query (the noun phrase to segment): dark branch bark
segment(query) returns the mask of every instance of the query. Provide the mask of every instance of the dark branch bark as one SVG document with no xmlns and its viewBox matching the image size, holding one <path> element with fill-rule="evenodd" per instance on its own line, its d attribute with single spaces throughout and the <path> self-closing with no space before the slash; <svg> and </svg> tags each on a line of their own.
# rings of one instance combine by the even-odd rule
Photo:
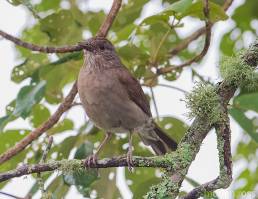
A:
<svg viewBox="0 0 258 199">
<path fill-rule="evenodd" d="M 181 42 L 173 49 L 170 52 L 171 57 L 175 56 L 176 55 L 183 50 L 193 41 L 197 39 L 202 35 L 205 33 L 206 29 L 206 27 L 203 27 L 199 29 L 189 36 L 187 37 Z M 232 4 L 233 0 L 226 0 L 223 6 L 224 11 L 227 11 L 231 4 Z M 213 25 L 212 23 L 211 26 Z"/>
<path fill-rule="evenodd" d="M 7 33 L 1 30 L 0 31 L 0 36 L 10 41 L 11 41 L 17 45 L 28 49 L 32 51 L 34 51 L 46 53 L 66 53 L 70 52 L 81 51 L 83 48 L 83 46 L 78 44 L 76 45 L 67 46 L 59 47 L 41 46 L 23 41 L 22 40 Z M 121 6 L 121 0 L 114 0 L 112 7 L 104 22 L 102 24 L 96 36 L 101 37 L 106 37 L 107 34 Z"/>
<path fill-rule="evenodd" d="M 0 159 L 0 165 L 11 158 L 19 153 L 27 146 L 33 141 L 43 134 L 45 132 L 51 128 L 57 123 L 60 118 L 62 114 L 70 108 L 75 96 L 76 96 L 77 92 L 77 85 L 75 81 L 72 88 L 69 93 L 65 98 L 64 100 L 59 106 L 54 114 L 45 122 L 39 127 L 34 130 L 28 135 L 21 140 L 14 146 L 8 149 L 5 153 L 1 154 Z"/>
<path fill-rule="evenodd" d="M 6 39 L 10 41 L 11 41 L 17 45 L 28 49 L 32 51 L 34 51 L 46 53 L 64 53 L 71 52 L 80 51 L 84 48 L 82 46 L 78 45 L 69 46 L 57 47 L 41 46 L 33 44 L 26 42 L 23 41 L 18 38 L 15 37 L 1 30 L 0 31 L 0 35 Z"/>
<path fill-rule="evenodd" d="M 106 37 L 109 30 L 112 25 L 113 22 L 121 6 L 122 2 L 122 0 L 114 0 L 113 4 L 110 11 L 105 20 L 102 24 L 96 36 L 99 37 Z"/>
<path fill-rule="evenodd" d="M 203 12 L 206 19 L 205 22 L 205 32 L 206 36 L 205 39 L 205 43 L 202 51 L 196 56 L 182 64 L 176 66 L 172 66 L 159 69 L 157 71 L 158 74 L 163 74 L 168 73 L 176 69 L 191 65 L 192 63 L 200 61 L 207 53 L 210 45 L 211 37 L 211 32 L 212 24 L 210 21 L 209 10 L 209 6 L 208 1 L 204 0 L 204 5 Z"/>
<path fill-rule="evenodd" d="M 5 173 L 1 173 L 0 176 L 0 182 L 2 182 L 8 180 L 12 178 L 30 174 L 35 173 L 50 171 L 59 170 L 57 169 L 62 170 L 62 167 L 69 167 L 69 165 L 76 164 L 78 167 L 78 171 L 81 167 L 83 169 L 87 169 L 84 164 L 85 160 L 63 160 L 59 161 L 52 161 L 48 163 L 43 164 L 27 165 L 23 165 L 14 170 L 9 171 Z M 166 168 L 170 166 L 167 163 L 165 158 L 161 157 L 133 157 L 133 163 L 134 167 L 151 167 Z M 92 165 L 91 168 L 100 168 L 121 167 L 127 167 L 128 165 L 126 158 L 127 157 L 114 157 L 112 158 L 108 158 L 100 160 L 98 160 L 96 165 Z"/>
</svg>

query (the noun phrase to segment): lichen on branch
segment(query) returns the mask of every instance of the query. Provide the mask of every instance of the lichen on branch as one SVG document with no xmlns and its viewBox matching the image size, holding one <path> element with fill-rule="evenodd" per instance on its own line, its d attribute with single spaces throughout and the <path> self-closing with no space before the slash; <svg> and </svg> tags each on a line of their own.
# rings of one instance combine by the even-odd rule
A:
<svg viewBox="0 0 258 199">
<path fill-rule="evenodd" d="M 230 57 L 226 56 L 223 57 L 220 63 L 220 73 L 223 79 L 229 83 L 235 86 L 245 88 L 249 90 L 253 90 L 257 89 L 258 85 L 258 74 L 245 60 L 244 62 L 243 56 L 248 53 L 248 51 L 245 51 L 241 52 L 236 54 L 238 55 Z"/>
<path fill-rule="evenodd" d="M 221 117 L 220 116 L 221 112 L 220 110 L 219 97 L 216 91 L 216 88 L 212 85 L 207 85 L 201 82 L 197 84 L 194 88 L 192 92 L 186 95 L 186 107 L 189 108 L 190 112 L 189 111 L 188 116 L 191 118 L 198 117 L 204 119 L 209 123 L 212 124 L 219 121 Z"/>
</svg>

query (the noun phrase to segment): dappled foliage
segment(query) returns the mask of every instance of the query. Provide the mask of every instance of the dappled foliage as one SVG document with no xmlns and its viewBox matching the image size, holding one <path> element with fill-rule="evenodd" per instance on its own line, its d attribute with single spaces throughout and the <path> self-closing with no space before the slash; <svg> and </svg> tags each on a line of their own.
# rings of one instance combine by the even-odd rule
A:
<svg viewBox="0 0 258 199">
<path fill-rule="evenodd" d="M 184 49 L 172 57 L 171 51 L 184 40 L 179 30 L 187 25 L 190 20 L 197 20 L 204 21 L 203 6 L 202 1 L 180 0 L 162 0 L 162 11 L 146 18 L 141 17 L 148 0 L 128 0 L 122 7 L 109 33 L 108 38 L 114 45 L 124 64 L 146 87 L 158 87 L 161 77 L 170 83 L 177 80 L 186 70 L 180 68 L 159 76 L 155 74 L 157 70 L 186 61 L 200 53 L 204 42 L 205 34 L 192 43 L 196 46 L 200 46 L 193 51 L 190 47 Z M 17 84 L 27 80 L 29 84 L 21 88 L 16 98 L 6 106 L 6 115 L 0 118 L 0 141 L 5 144 L 0 145 L 0 154 L 27 135 L 32 130 L 48 119 L 52 112 L 63 99 L 71 85 L 76 79 L 83 62 L 83 52 L 77 52 L 66 54 L 56 54 L 52 56 L 36 53 L 17 46 L 17 59 L 21 63 L 13 68 L 11 80 Z M 23 29 L 21 39 L 25 41 L 40 45 L 55 46 L 74 44 L 95 35 L 105 16 L 105 12 L 101 10 L 82 9 L 84 1 L 66 0 L 46 0 L 38 1 L 22 0 L 7 0 L 15 6 L 24 6 L 36 20 L 33 24 L 29 24 Z M 253 191 L 258 178 L 257 152 L 258 140 L 258 89 L 251 89 L 241 88 L 230 106 L 230 114 L 243 130 L 245 139 L 239 143 L 235 156 L 236 161 L 245 161 L 247 165 L 256 160 L 256 168 L 246 167 L 238 177 L 238 180 L 245 179 L 245 184 L 241 187 L 236 187 L 234 191 L 238 197 L 241 191 Z M 46 132 L 47 135 L 52 135 L 58 139 L 49 152 L 49 158 L 57 160 L 71 158 L 82 159 L 91 154 L 105 134 L 98 129 L 85 117 L 84 121 L 78 124 L 75 117 L 83 117 L 84 114 L 72 116 L 68 113 L 51 129 Z M 92 169 L 78 173 L 64 173 L 56 176 L 46 188 L 51 193 L 53 198 L 61 198 L 65 196 L 73 184 L 84 197 L 117 198 L 122 196 L 116 185 L 116 168 L 98 170 Z M 248 0 L 237 8 L 230 19 L 234 21 L 235 26 L 221 38 L 219 53 L 230 56 L 242 49 L 248 47 L 246 37 L 256 38 L 258 34 L 258 16 L 257 12 L 258 2 L 254 0 Z M 150 186 L 160 181 L 160 170 L 151 168 L 145 169 L 140 168 L 133 173 L 125 171 L 125 175 L 129 187 L 136 198 L 141 198 L 148 191 Z M 42 139 L 35 140 L 32 145 L 0 167 L 0 173 L 15 168 L 19 162 L 32 163 L 38 163 L 42 155 L 42 149 L 46 144 L 45 134 Z M 159 124 L 168 134 L 179 142 L 187 129 L 187 124 L 171 112 L 171 115 L 160 118 Z M 124 154 L 128 137 L 119 135 L 115 137 L 101 153 L 101 157 L 109 157 Z M 224 0 L 211 0 L 210 5 L 210 19 L 212 23 L 229 19 L 222 7 Z M 134 155 L 151 156 L 151 151 L 140 143 L 140 139 L 135 136 L 133 141 Z M 28 121 L 30 125 L 25 129 L 15 129 L 5 128 L 8 123 L 14 122 L 18 117 Z M 207 78 L 199 75 L 194 69 L 195 64 L 187 68 L 192 71 L 192 79 L 206 80 Z M 39 190 L 36 182 L 31 188 L 28 194 L 33 195 Z M 42 174 L 44 179 L 48 179 L 51 173 Z M 189 179 L 190 184 L 194 186 L 199 184 Z M 1 183 L 0 187 L 4 187 L 5 183 Z M 80 106 L 75 108 L 83 110 Z M 149 99 L 154 100 L 151 95 Z M 198 27 L 203 27 L 204 23 Z"/>
</svg>

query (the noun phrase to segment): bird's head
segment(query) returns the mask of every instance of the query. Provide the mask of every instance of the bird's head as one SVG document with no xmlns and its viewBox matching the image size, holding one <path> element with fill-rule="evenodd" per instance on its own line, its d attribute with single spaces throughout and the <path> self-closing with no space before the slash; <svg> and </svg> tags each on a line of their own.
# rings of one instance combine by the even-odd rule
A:
<svg viewBox="0 0 258 199">
<path fill-rule="evenodd" d="M 96 38 L 92 38 L 80 43 L 80 44 L 86 52 L 96 54 L 102 54 L 115 52 L 115 48 L 114 47 L 110 41 L 104 38 L 100 37 L 94 37 Z"/>
</svg>

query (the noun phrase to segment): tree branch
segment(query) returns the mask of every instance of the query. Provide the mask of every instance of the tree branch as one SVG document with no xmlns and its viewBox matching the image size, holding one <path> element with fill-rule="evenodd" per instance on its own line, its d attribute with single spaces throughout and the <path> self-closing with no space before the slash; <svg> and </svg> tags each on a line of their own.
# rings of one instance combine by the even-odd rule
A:
<svg viewBox="0 0 258 199">
<path fill-rule="evenodd" d="M 201 118 L 197 117 L 192 124 L 179 144 L 178 149 L 174 152 L 164 155 L 166 156 L 146 157 L 133 157 L 133 165 L 136 167 L 155 167 L 164 168 L 174 174 L 170 177 L 173 189 L 172 190 L 172 195 L 177 195 L 182 182 L 183 181 L 192 162 L 195 158 L 200 148 L 202 142 L 213 126 L 205 121 Z M 8 180 L 12 178 L 34 173 L 58 170 L 62 170 L 64 168 L 81 169 L 85 169 L 84 162 L 86 160 L 63 160 L 59 161 L 51 161 L 45 164 L 27 165 L 23 165 L 14 170 L 0 174 L 0 182 Z M 228 118 L 227 118 L 226 122 L 217 126 L 216 126 L 218 137 L 220 160 L 220 171 L 227 175 L 229 180 L 232 173 L 231 168 L 230 137 L 230 132 Z M 217 93 L 220 97 L 221 106 L 226 110 L 227 105 L 229 101 L 233 96 L 237 88 L 237 87 L 226 80 L 217 85 Z M 123 167 L 127 167 L 128 165 L 125 157 L 115 157 L 113 158 L 98 160 L 96 165 L 91 167 L 94 168 Z M 256 67 L 258 63 L 258 41 L 242 56 L 245 62 L 252 67 Z M 214 185 L 220 179 L 216 179 L 212 181 L 208 183 Z M 227 170 L 221 167 L 223 163 L 227 168 Z M 228 182 L 221 187 L 226 187 Z"/>
<path fill-rule="evenodd" d="M 13 198 L 18 199 L 27 199 L 25 198 L 19 197 L 11 194 L 0 191 L 0 194 Z"/>
<path fill-rule="evenodd" d="M 17 45 L 28 49 L 32 51 L 36 51 L 46 53 L 66 53 L 70 52 L 81 51 L 83 48 L 83 46 L 79 44 L 75 45 L 59 47 L 57 47 L 41 46 L 26 42 L 5 32 L 1 30 L 0 31 L 0 36 L 1 36 L 10 41 L 11 41 Z M 96 36 L 101 37 L 106 37 L 107 34 L 121 6 L 121 0 L 114 0 L 112 7 L 106 18 L 102 24 Z"/>
<path fill-rule="evenodd" d="M 102 24 L 96 36 L 99 37 L 106 37 L 109 30 L 112 25 L 113 22 L 121 6 L 122 2 L 122 0 L 114 0 L 113 3 L 113 4 L 110 11 L 105 20 Z"/>
<path fill-rule="evenodd" d="M 175 56 L 176 55 L 187 47 L 190 43 L 198 38 L 203 34 L 205 33 L 206 29 L 206 27 L 203 27 L 199 29 L 189 36 L 187 37 L 181 42 L 173 49 L 170 52 L 171 57 Z M 227 11 L 231 4 L 232 4 L 233 0 L 226 0 L 223 6 L 224 11 Z M 211 22 L 211 26 L 213 25 Z"/>
<path fill-rule="evenodd" d="M 46 162 L 48 152 L 49 152 L 53 142 L 53 138 L 51 135 L 48 139 L 48 142 L 46 148 L 43 152 L 42 157 L 39 163 L 41 164 Z M 46 195 L 46 190 L 44 188 L 44 182 L 40 172 L 38 172 L 37 175 L 37 183 L 39 187 L 39 190 L 41 190 L 42 197 L 45 193 Z"/>
<path fill-rule="evenodd" d="M 220 168 L 220 172 L 219 176 L 215 179 L 209 182 L 204 184 L 197 187 L 191 191 L 185 196 L 184 195 L 183 199 L 196 199 L 200 197 L 201 196 L 209 196 L 214 193 L 212 192 L 214 191 L 221 188 L 228 188 L 232 181 L 232 160 L 230 139 L 231 135 L 229 120 L 229 118 L 227 114 L 227 112 L 224 113 L 225 119 L 223 123 L 215 125 L 217 136 L 217 146 L 219 153 Z M 222 107 L 225 108 L 227 107 Z"/>
<path fill-rule="evenodd" d="M 25 164 L 21 166 L 14 170 L 9 171 L 5 173 L 1 173 L 0 176 L 0 182 L 2 182 L 10 179 L 16 177 L 18 177 L 34 173 L 44 172 L 48 171 L 61 170 L 61 172 L 63 167 L 68 168 L 72 167 L 78 169 L 87 169 L 87 167 L 85 167 L 85 160 L 80 160 L 74 159 L 72 160 L 50 161 L 49 162 L 44 164 L 26 165 Z M 134 167 L 149 167 L 166 168 L 170 166 L 166 163 L 167 159 L 161 156 L 155 157 L 138 157 L 134 156 L 133 159 L 133 163 Z M 127 157 L 114 157 L 112 158 L 107 158 L 100 160 L 98 160 L 96 165 L 92 165 L 91 168 L 99 168 L 122 167 L 127 167 L 128 165 L 126 158 Z"/>
<path fill-rule="evenodd" d="M 45 132 L 51 128 L 57 123 L 60 118 L 62 114 L 70 108 L 75 96 L 76 96 L 77 92 L 77 85 L 75 81 L 72 88 L 69 93 L 65 98 L 64 100 L 59 106 L 56 111 L 47 121 L 42 124 L 21 140 L 14 146 L 10 148 L 0 156 L 0 165 L 4 163 L 6 161 L 20 152 L 33 141 L 43 134 Z"/>
<path fill-rule="evenodd" d="M 209 5 L 207 0 L 204 0 L 204 5 L 203 12 L 206 20 L 205 21 L 205 34 L 206 32 L 205 43 L 203 49 L 200 54 L 182 64 L 175 66 L 171 66 L 163 68 L 161 68 L 157 70 L 157 74 L 164 74 L 172 71 L 179 68 L 183 68 L 184 67 L 192 64 L 192 63 L 200 61 L 207 53 L 210 45 L 211 37 L 211 31 L 212 23 L 210 22 L 209 9 Z"/>
<path fill-rule="evenodd" d="M 65 46 L 61 47 L 57 47 L 41 46 L 30 43 L 23 41 L 22 40 L 7 33 L 1 30 L 0 31 L 0 35 L 6 39 L 10 41 L 11 41 L 17 45 L 30 50 L 33 51 L 41 52 L 46 53 L 65 53 L 70 52 L 81 51 L 83 48 L 83 46 L 79 45 Z"/>
</svg>

